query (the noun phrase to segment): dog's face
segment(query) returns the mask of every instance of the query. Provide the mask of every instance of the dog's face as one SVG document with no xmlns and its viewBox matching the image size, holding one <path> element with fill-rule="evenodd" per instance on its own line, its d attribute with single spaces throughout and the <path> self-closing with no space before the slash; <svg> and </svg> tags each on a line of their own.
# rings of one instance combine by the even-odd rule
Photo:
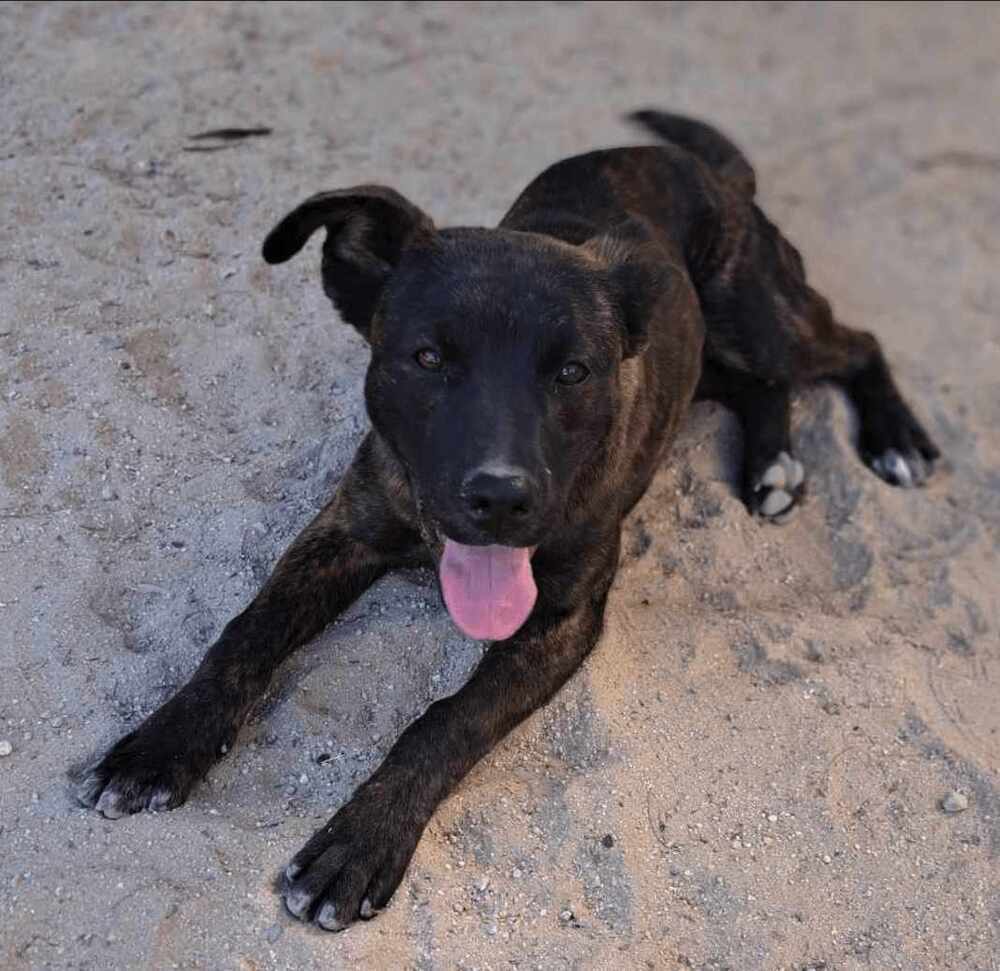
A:
<svg viewBox="0 0 1000 971">
<path fill-rule="evenodd" d="M 595 260 L 567 245 L 531 235 L 492 230 L 454 230 L 437 233 L 430 245 L 408 249 L 388 282 L 370 329 L 372 359 L 366 382 L 366 399 L 373 424 L 406 465 L 424 513 L 444 536 L 461 544 L 536 548 L 561 521 L 568 494 L 585 464 L 595 455 L 612 427 L 619 398 L 617 376 L 623 348 L 622 331 L 604 275 Z"/>
<path fill-rule="evenodd" d="M 548 237 L 499 229 L 436 230 L 424 214 L 389 189 L 367 187 L 313 197 L 284 219 L 265 242 L 264 257 L 276 263 L 297 253 L 315 227 L 328 228 L 323 261 L 323 285 L 343 317 L 367 338 L 373 351 L 366 383 L 366 401 L 373 425 L 406 467 L 424 523 L 443 541 L 442 580 L 446 602 L 461 627 L 475 636 L 501 639 L 521 625 L 535 599 L 529 557 L 564 521 L 572 489 L 592 467 L 614 425 L 621 403 L 620 362 L 643 349 L 649 310 L 665 283 L 661 270 L 636 258 L 636 231 L 573 246 Z"/>
</svg>

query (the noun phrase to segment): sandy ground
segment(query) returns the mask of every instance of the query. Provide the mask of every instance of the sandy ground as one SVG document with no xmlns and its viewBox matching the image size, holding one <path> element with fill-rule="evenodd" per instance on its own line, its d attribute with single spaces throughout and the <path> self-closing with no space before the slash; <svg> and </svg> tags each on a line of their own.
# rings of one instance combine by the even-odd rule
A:
<svg viewBox="0 0 1000 971">
<path fill-rule="evenodd" d="M 995 5 L 611 4 L 3 4 L 0 16 L 0 720 L 0 802 L 0 967 L 25 968 L 729 969 L 733 970 L 1000 969 L 1000 177 L 1000 9 Z M 947 458 L 929 489 L 904 494 L 880 483 L 853 455 L 850 414 L 838 392 L 818 388 L 796 403 L 796 445 L 812 476 L 811 499 L 784 529 L 752 522 L 733 493 L 739 432 L 721 408 L 698 406 L 672 459 L 632 518 L 603 644 L 555 701 L 512 735 L 435 815 L 390 910 L 373 922 L 332 937 L 286 917 L 271 879 L 433 698 L 456 689 L 481 653 L 451 627 L 429 573 L 386 580 L 288 666 L 233 753 L 180 811 L 109 822 L 72 804 L 64 771 L 134 725 L 177 685 L 330 491 L 363 434 L 363 343 L 335 320 L 317 284 L 316 245 L 289 267 L 264 267 L 258 246 L 273 221 L 310 192 L 378 179 L 398 187 L 444 223 L 493 223 L 532 175 L 564 154 L 633 140 L 621 112 L 651 103 L 710 117 L 740 139 L 756 162 L 765 206 L 802 249 L 814 279 L 845 319 L 875 330 Z M 185 152 L 191 132 L 226 125 L 272 125 L 273 135 L 213 152 Z M 939 804 L 955 791 L 969 808 L 949 816 Z"/>
</svg>

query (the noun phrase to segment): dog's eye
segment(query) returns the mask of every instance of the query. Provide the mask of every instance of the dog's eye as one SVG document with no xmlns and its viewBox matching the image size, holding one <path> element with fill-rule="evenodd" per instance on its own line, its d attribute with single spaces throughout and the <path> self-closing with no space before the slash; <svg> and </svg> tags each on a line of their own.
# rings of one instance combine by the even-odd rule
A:
<svg viewBox="0 0 1000 971">
<path fill-rule="evenodd" d="M 436 371 L 441 369 L 443 362 L 440 354 L 436 351 L 430 348 L 424 348 L 416 353 L 415 358 L 418 364 L 425 370 Z"/>
<path fill-rule="evenodd" d="M 581 383 L 588 377 L 590 372 L 583 364 L 576 362 L 570 362 L 562 367 L 558 374 L 556 379 L 559 384 L 568 385 L 573 385 Z"/>
</svg>

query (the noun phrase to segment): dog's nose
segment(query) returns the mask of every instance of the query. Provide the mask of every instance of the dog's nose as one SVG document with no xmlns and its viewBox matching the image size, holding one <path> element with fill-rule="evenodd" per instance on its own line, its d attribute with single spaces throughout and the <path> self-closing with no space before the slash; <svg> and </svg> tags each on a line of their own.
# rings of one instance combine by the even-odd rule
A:
<svg viewBox="0 0 1000 971">
<path fill-rule="evenodd" d="M 536 490 L 533 480 L 525 470 L 516 468 L 474 470 L 466 479 L 463 485 L 463 496 L 471 517 L 479 526 L 496 528 L 523 519 L 532 511 L 536 497 Z"/>
</svg>

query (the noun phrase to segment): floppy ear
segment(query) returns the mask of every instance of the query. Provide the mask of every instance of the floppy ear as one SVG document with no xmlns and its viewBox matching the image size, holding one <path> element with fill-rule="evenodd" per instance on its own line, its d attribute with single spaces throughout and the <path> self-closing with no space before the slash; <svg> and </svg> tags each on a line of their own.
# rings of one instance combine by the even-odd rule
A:
<svg viewBox="0 0 1000 971">
<path fill-rule="evenodd" d="M 435 229 L 430 218 L 396 191 L 383 186 L 364 185 L 348 189 L 321 193 L 309 198 L 281 220 L 265 239 L 262 251 L 264 259 L 271 264 L 287 261 L 299 251 L 318 228 L 325 227 L 327 232 L 323 246 L 322 275 L 324 290 L 344 319 L 367 338 L 372 318 L 386 283 L 396 267 L 405 248 L 421 241 L 431 242 Z"/>
<path fill-rule="evenodd" d="M 583 244 L 593 257 L 604 264 L 610 286 L 610 296 L 619 315 L 625 334 L 623 357 L 627 358 L 642 353 L 648 344 L 648 330 L 651 317 L 657 302 L 667 294 L 676 278 L 677 270 L 668 261 L 667 255 L 654 243 L 647 229 L 638 220 L 628 219 L 603 235 L 594 237 Z"/>
</svg>

